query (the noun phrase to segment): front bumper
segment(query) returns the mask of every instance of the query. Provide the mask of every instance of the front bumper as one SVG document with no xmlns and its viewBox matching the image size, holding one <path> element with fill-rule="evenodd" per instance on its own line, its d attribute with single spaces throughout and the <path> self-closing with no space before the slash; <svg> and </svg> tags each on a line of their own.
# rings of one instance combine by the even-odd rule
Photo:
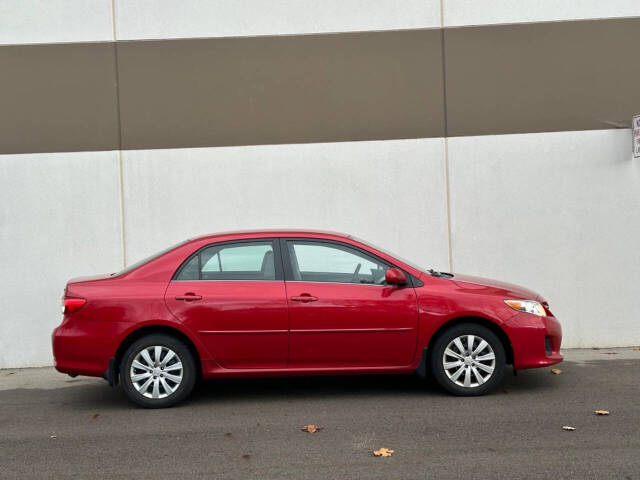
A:
<svg viewBox="0 0 640 480">
<path fill-rule="evenodd" d="M 514 358 L 514 369 L 540 368 L 556 364 L 562 361 L 563 357 L 560 351 L 562 339 L 562 329 L 558 320 L 553 316 L 540 317 L 526 313 L 518 313 L 507 321 L 505 325 L 513 348 Z"/>
</svg>

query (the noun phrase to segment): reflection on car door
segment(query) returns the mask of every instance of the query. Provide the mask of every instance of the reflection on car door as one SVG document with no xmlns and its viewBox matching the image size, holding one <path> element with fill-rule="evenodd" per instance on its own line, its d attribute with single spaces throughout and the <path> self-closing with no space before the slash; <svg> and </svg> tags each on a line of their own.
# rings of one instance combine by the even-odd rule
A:
<svg viewBox="0 0 640 480">
<path fill-rule="evenodd" d="M 166 304 L 173 314 L 198 335 L 217 363 L 224 368 L 242 369 L 247 368 L 286 368 L 288 349 L 288 316 L 286 295 L 277 240 L 262 240 L 212 244 L 193 255 L 183 265 L 171 282 L 165 294 Z"/>
<path fill-rule="evenodd" d="M 344 243 L 301 239 L 288 239 L 281 242 L 286 261 L 286 288 L 289 307 L 290 325 L 290 344 L 289 367 L 306 367 L 400 366 L 409 364 L 413 360 L 416 347 L 418 314 L 416 294 L 411 286 L 401 287 L 384 285 L 384 273 L 389 264 Z"/>
</svg>

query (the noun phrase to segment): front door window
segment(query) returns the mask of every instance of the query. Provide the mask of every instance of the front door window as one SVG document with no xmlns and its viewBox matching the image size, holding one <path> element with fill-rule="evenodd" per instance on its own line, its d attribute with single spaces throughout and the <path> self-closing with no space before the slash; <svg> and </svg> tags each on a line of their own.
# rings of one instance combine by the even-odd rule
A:
<svg viewBox="0 0 640 480">
<path fill-rule="evenodd" d="M 314 282 L 349 283 L 383 285 L 385 278 L 385 272 L 388 267 L 385 263 L 348 246 L 328 243 L 297 241 L 289 241 L 288 246 L 289 255 L 291 262 L 293 279 L 297 281 Z"/>
</svg>

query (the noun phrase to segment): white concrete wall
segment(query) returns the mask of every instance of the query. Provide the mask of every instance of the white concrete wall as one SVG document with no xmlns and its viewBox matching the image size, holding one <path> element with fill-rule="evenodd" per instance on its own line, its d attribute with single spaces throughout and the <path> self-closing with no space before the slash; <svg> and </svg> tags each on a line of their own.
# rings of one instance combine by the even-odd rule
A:
<svg viewBox="0 0 640 480">
<path fill-rule="evenodd" d="M 440 27 L 440 0 L 236 0 L 115 0 L 117 39 L 140 39 L 212 37 L 317 33 Z"/>
<path fill-rule="evenodd" d="M 180 1 L 166 0 L 0 0 L 0 44 L 14 44 L 93 41 L 114 40 L 114 33 L 119 40 L 317 33 L 374 30 L 384 30 L 507 23 L 640 16 L 640 3 L 636 0 L 442 0 L 442 17 L 440 0 L 187 0 Z"/>
<path fill-rule="evenodd" d="M 114 271 L 122 268 L 122 253 L 118 161 L 118 152 L 81 152 L 40 154 L 0 155 L 0 249 L 2 256 L 0 275 L 0 367 L 37 366 L 52 364 L 51 331 L 61 322 L 60 301 L 66 281 L 72 277 L 93 273 Z"/>
<path fill-rule="evenodd" d="M 112 5 L 111 0 L 0 0 L 0 45 L 6 44 L 63 43 L 67 42 L 108 41 L 113 40 Z"/>
<path fill-rule="evenodd" d="M 640 161 L 632 159 L 630 130 L 590 131 L 454 138 L 448 139 L 450 178 L 453 266 L 456 271 L 497 278 L 529 286 L 545 296 L 563 325 L 566 347 L 621 346 L 640 344 L 640 318 L 635 305 L 640 295 Z"/>
<path fill-rule="evenodd" d="M 134 261 L 191 236 L 229 230 L 265 228 L 299 228 L 331 230 L 354 234 L 428 266 L 446 269 L 448 253 L 443 139 L 405 140 L 235 147 L 129 151 L 123 153 L 126 256 L 128 261 Z"/>
<path fill-rule="evenodd" d="M 640 16 L 640 2 L 636 0 L 443 0 L 443 14 L 444 26 L 455 26 L 531 22 L 627 17 Z"/>
</svg>

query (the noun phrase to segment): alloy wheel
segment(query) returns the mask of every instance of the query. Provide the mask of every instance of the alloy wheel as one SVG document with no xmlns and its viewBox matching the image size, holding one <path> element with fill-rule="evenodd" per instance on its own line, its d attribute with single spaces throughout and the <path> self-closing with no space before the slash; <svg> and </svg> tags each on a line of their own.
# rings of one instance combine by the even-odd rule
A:
<svg viewBox="0 0 640 480">
<path fill-rule="evenodd" d="M 496 355 L 490 344 L 480 336 L 467 334 L 456 337 L 445 348 L 442 360 L 444 371 L 448 378 L 457 385 L 466 388 L 473 388 L 485 384 L 492 376 L 496 366 Z"/>
<path fill-rule="evenodd" d="M 160 399 L 165 398 L 173 394 L 179 387 L 182 382 L 184 373 L 182 361 L 176 352 L 165 346 L 156 345 L 146 347 L 139 351 L 134 358 L 130 370 L 130 379 L 133 386 L 138 392 L 145 397 L 155 399 Z"/>
</svg>

